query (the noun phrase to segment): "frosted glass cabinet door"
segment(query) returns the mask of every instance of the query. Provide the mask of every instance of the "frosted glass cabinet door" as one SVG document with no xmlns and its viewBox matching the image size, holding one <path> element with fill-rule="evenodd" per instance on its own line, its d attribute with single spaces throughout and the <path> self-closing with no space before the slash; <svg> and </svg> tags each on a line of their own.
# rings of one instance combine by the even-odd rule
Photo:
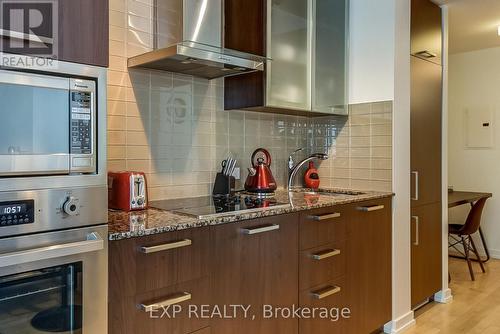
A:
<svg viewBox="0 0 500 334">
<path fill-rule="evenodd" d="M 346 92 L 347 54 L 346 42 L 347 36 L 348 0 L 313 0 L 314 26 L 313 70 L 312 89 L 312 110 L 316 112 L 335 114 L 347 114 Z"/>
<path fill-rule="evenodd" d="M 305 110 L 311 110 L 311 44 L 309 24 L 310 10 L 309 0 L 268 0 L 268 28 L 267 45 L 268 55 L 272 60 L 267 65 L 266 104 L 269 106 Z"/>
</svg>

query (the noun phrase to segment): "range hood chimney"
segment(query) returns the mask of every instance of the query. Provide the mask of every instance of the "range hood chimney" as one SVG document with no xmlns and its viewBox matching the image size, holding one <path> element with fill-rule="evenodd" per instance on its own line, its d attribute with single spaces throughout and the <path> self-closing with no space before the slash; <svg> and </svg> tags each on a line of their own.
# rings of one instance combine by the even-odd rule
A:
<svg viewBox="0 0 500 334">
<path fill-rule="evenodd" d="M 153 26 L 154 50 L 128 59 L 128 67 L 161 70 L 191 75 L 210 79 L 258 71 L 263 71 L 266 58 L 259 56 L 223 48 L 223 0 L 154 0 Z"/>
</svg>

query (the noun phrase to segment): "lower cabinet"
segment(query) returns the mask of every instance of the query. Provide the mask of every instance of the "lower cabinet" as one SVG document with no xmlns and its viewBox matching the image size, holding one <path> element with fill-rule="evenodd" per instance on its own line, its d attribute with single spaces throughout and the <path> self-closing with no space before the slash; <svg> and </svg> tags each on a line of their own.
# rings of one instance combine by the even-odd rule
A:
<svg viewBox="0 0 500 334">
<path fill-rule="evenodd" d="M 250 306 L 248 317 L 244 317 L 242 313 L 235 319 L 225 319 L 213 318 L 211 326 L 214 333 L 221 334 L 255 334 L 298 333 L 298 319 L 286 319 L 279 317 L 264 318 L 264 307 L 291 307 L 298 304 L 298 214 L 290 215 L 281 215 L 233 224 L 213 227 L 213 257 L 212 301 L 214 305 L 237 305 Z"/>
<path fill-rule="evenodd" d="M 392 229 L 391 198 L 319 209 L 213 226 L 110 242 L 109 253 L 110 278 L 109 285 L 109 334 L 211 334 L 278 334 L 369 334 L 380 328 L 391 319 L 391 262 Z M 297 308 L 308 309 L 298 317 L 292 314 Z"/>
<path fill-rule="evenodd" d="M 347 278 L 342 276 L 314 287 L 301 291 L 299 297 L 300 306 L 309 310 L 315 310 L 315 315 L 308 319 L 304 317 L 299 320 L 299 333 L 304 334 L 342 334 L 347 333 L 347 319 L 350 315 L 350 311 L 348 307 L 348 299 Z"/>
<path fill-rule="evenodd" d="M 442 286 L 442 278 L 441 274 L 442 262 L 442 218 L 441 203 L 426 205 L 412 208 L 411 241 L 411 281 L 412 285 L 411 298 L 412 306 L 416 307 L 440 290 Z"/>
<path fill-rule="evenodd" d="M 353 204 L 350 226 L 350 239 L 347 256 L 349 283 L 349 302 L 352 316 L 349 322 L 349 333 L 361 334 L 374 332 L 391 320 L 392 304 L 392 220 L 391 199 L 383 199 Z"/>
<path fill-rule="evenodd" d="M 189 313 L 192 312 L 201 315 L 200 310 L 202 306 L 210 304 L 210 289 L 208 276 L 200 279 L 176 284 L 172 286 L 116 300 L 110 300 L 109 323 L 110 321 L 109 332 L 118 334 L 149 334 L 164 333 L 181 334 L 194 332 L 198 334 L 198 330 L 208 327 L 211 319 L 193 316 Z M 154 304 L 163 306 L 155 308 Z M 202 331 L 199 333 L 206 333 Z"/>
</svg>

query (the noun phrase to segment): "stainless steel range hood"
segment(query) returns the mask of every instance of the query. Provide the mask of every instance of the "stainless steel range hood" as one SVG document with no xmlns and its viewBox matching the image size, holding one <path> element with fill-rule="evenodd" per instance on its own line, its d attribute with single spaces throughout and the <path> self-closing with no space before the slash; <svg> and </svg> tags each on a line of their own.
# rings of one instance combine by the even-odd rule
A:
<svg viewBox="0 0 500 334">
<path fill-rule="evenodd" d="M 191 75 L 209 79 L 258 71 L 263 71 L 266 58 L 229 49 L 223 48 L 223 0 L 164 0 L 155 2 L 153 26 L 154 34 L 154 51 L 128 58 L 128 67 L 161 70 Z"/>
</svg>

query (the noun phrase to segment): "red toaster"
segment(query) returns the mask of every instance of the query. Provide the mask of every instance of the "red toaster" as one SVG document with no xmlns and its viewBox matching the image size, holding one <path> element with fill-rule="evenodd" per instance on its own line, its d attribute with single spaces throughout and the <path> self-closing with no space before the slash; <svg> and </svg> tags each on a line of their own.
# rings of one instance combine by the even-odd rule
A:
<svg viewBox="0 0 500 334">
<path fill-rule="evenodd" d="M 108 207 L 111 209 L 116 209 L 126 211 L 142 210 L 147 208 L 147 193 L 146 178 L 144 172 L 136 172 L 125 171 L 121 172 L 108 172 Z"/>
</svg>

